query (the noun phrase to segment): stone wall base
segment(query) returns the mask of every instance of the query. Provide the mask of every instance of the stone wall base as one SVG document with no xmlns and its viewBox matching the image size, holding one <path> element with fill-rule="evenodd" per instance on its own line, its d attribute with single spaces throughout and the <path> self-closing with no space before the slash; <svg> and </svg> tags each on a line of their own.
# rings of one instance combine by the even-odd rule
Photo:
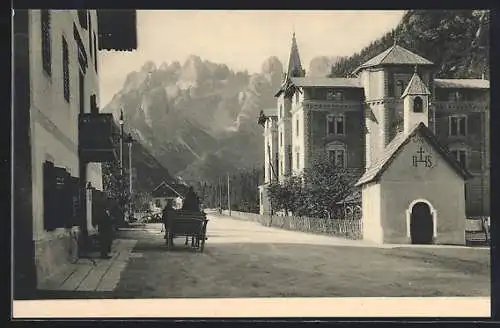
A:
<svg viewBox="0 0 500 328">
<path fill-rule="evenodd" d="M 45 232 L 43 237 L 35 241 L 35 260 L 37 272 L 37 288 L 43 289 L 49 287 L 54 284 L 58 284 L 59 276 L 69 269 L 70 265 L 78 260 L 80 231 L 76 226 L 70 229 L 56 229 L 55 231 Z"/>
</svg>

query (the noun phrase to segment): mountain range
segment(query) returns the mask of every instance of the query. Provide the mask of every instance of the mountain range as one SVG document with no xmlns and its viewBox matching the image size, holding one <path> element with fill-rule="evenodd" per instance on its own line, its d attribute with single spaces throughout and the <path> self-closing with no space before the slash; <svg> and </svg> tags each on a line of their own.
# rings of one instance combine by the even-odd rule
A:
<svg viewBox="0 0 500 328">
<path fill-rule="evenodd" d="M 133 166 L 137 168 L 138 179 L 148 180 L 139 185 L 146 191 L 159 184 L 162 175 L 167 181 L 181 176 L 186 182 L 203 181 L 215 184 L 219 177 L 243 169 L 260 168 L 263 164 L 263 143 L 262 128 L 256 123 L 259 110 L 276 106 L 275 92 L 280 86 L 284 72 L 283 63 L 275 56 L 263 61 L 260 73 L 236 72 L 224 64 L 207 61 L 195 55 L 191 55 L 183 62 L 162 63 L 158 66 L 152 62 L 146 62 L 140 70 L 129 73 L 122 88 L 102 111 L 112 113 L 117 117 L 123 108 L 127 131 L 139 142 L 133 155 Z M 358 53 L 343 58 L 322 56 L 311 59 L 307 76 L 346 76 L 360 64 L 391 46 L 395 36 L 401 45 L 438 63 L 440 77 L 476 77 L 488 70 L 489 60 L 488 55 L 487 22 L 481 21 L 481 11 L 466 10 L 440 11 L 410 10 L 405 15 L 399 25 L 391 32 L 374 41 Z M 155 172 L 153 182 L 148 174 L 151 169 Z M 482 36 L 475 32 L 483 25 Z"/>
</svg>

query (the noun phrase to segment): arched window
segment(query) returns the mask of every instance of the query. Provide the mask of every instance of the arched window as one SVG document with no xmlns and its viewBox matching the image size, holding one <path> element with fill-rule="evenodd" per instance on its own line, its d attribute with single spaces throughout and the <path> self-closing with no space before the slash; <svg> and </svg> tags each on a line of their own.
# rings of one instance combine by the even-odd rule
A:
<svg viewBox="0 0 500 328">
<path fill-rule="evenodd" d="M 337 142 L 336 142 L 328 144 L 327 147 L 327 151 L 328 157 L 335 165 L 336 166 L 344 168 L 347 167 L 347 153 L 345 144 Z"/>
<path fill-rule="evenodd" d="M 417 97 L 414 98 L 413 103 L 413 111 L 416 113 L 422 113 L 423 111 L 423 102 L 422 98 L 417 96 Z"/>
<path fill-rule="evenodd" d="M 405 88 L 404 83 L 402 80 L 397 80 L 396 82 L 395 95 L 396 97 L 400 97 L 403 93 Z"/>
</svg>

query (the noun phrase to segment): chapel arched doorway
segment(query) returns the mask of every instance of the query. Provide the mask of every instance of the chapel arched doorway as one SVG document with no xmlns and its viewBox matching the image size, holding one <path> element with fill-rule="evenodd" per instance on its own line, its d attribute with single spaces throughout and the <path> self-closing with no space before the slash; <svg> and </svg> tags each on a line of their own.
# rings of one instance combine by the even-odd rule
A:
<svg viewBox="0 0 500 328">
<path fill-rule="evenodd" d="M 422 202 L 418 202 L 411 207 L 410 224 L 410 235 L 412 244 L 431 244 L 433 241 L 433 229 L 434 231 L 433 222 L 433 215 L 430 207 L 428 203 Z"/>
</svg>

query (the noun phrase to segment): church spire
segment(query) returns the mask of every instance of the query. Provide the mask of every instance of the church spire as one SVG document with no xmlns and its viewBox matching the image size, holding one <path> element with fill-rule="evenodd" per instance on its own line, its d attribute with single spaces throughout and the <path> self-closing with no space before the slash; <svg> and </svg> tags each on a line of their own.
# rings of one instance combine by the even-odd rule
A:
<svg viewBox="0 0 500 328">
<path fill-rule="evenodd" d="M 290 54 L 288 65 L 287 74 L 290 77 L 301 77 L 305 76 L 305 72 L 302 67 L 295 35 L 295 30 L 293 30 L 292 40 L 292 44 Z"/>
</svg>

